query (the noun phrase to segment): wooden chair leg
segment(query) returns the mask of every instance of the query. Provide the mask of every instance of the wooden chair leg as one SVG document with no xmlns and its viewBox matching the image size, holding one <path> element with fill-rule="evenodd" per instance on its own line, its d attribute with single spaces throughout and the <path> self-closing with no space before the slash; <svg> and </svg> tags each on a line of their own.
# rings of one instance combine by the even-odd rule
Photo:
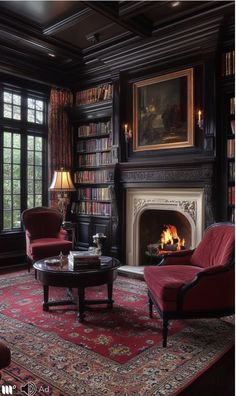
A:
<svg viewBox="0 0 236 396">
<path fill-rule="evenodd" d="M 153 302 L 149 296 L 149 317 L 152 318 L 153 316 Z"/>
<path fill-rule="evenodd" d="M 163 319 L 163 347 L 166 347 L 167 345 L 168 328 L 168 319 Z"/>
<path fill-rule="evenodd" d="M 29 274 L 31 269 L 32 263 L 32 262 L 30 258 L 28 257 L 27 258 L 27 262 L 28 272 Z"/>
</svg>

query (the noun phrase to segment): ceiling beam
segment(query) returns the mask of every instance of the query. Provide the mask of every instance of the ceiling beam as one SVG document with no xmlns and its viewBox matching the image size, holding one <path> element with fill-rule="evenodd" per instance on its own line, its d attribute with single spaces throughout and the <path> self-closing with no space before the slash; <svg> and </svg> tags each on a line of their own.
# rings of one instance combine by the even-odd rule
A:
<svg viewBox="0 0 236 396">
<path fill-rule="evenodd" d="M 79 23 L 83 20 L 85 19 L 93 13 L 92 9 L 86 8 L 73 14 L 66 18 L 62 19 L 59 21 L 43 29 L 43 31 L 42 31 L 44 35 L 51 35 L 57 33 L 62 30 L 67 29 Z"/>
<path fill-rule="evenodd" d="M 45 51 L 48 50 L 55 53 L 55 55 L 60 54 L 60 56 L 65 57 L 71 58 L 72 56 L 76 59 L 81 60 L 81 52 L 78 48 L 74 48 L 72 45 L 66 44 L 61 40 L 60 41 L 52 37 L 43 37 L 40 31 L 26 25 L 24 25 L 24 29 L 17 27 L 13 27 L 8 23 L 8 19 L 4 19 L 0 14 L 0 31 L 3 30 L 3 32 L 9 34 L 10 37 L 15 37 L 16 41 L 29 42 L 36 47 L 45 48 Z M 2 37 L 0 33 L 0 38 Z"/>
<path fill-rule="evenodd" d="M 152 9 L 157 7 L 157 5 L 155 1 L 147 1 L 143 0 L 141 1 L 126 1 L 122 3 L 119 7 L 119 16 L 121 19 L 125 19 L 134 17 L 134 16 L 142 14 L 144 11 L 146 12 Z M 159 1 L 158 4 L 158 10 L 162 5 L 166 5 L 166 1 Z"/>
<path fill-rule="evenodd" d="M 87 5 L 87 6 L 95 11 L 101 15 L 105 16 L 107 18 L 127 30 L 130 31 L 136 35 L 143 37 L 148 37 L 152 35 L 152 25 L 151 21 L 141 17 L 137 20 L 133 19 L 124 20 L 119 18 L 119 5 L 111 2 L 97 1 L 82 1 L 82 3 Z"/>
</svg>

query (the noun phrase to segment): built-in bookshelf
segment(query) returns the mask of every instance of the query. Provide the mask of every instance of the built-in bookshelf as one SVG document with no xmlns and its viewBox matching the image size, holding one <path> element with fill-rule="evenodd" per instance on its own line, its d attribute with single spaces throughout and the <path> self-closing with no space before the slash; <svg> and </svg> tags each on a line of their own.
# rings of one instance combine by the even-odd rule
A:
<svg viewBox="0 0 236 396">
<path fill-rule="evenodd" d="M 219 217 L 220 221 L 228 221 L 235 222 L 235 60 L 234 37 L 234 25 L 229 23 L 222 37 L 221 45 L 219 69 L 220 79 L 220 94 L 219 103 L 220 107 L 219 118 L 220 122 L 217 137 L 217 145 L 218 149 L 217 153 L 217 157 L 219 165 L 219 172 L 217 172 L 217 180 L 219 183 L 218 198 L 219 206 Z"/>
<path fill-rule="evenodd" d="M 235 222 L 235 97 L 231 95 L 228 99 L 228 105 L 227 128 L 227 166 L 228 170 L 227 179 L 228 197 L 227 202 L 228 206 L 227 211 L 227 217 L 231 222 Z"/>
<path fill-rule="evenodd" d="M 234 50 L 228 50 L 223 52 L 222 57 L 221 75 L 222 79 L 222 90 L 223 94 L 221 100 L 222 127 L 221 131 L 222 151 L 222 169 L 226 169 L 226 173 L 222 172 L 222 194 L 225 190 L 225 204 L 222 205 L 222 211 L 223 219 L 233 222 L 235 222 L 235 100 L 234 89 L 235 59 L 235 54 Z"/>
<path fill-rule="evenodd" d="M 114 175 L 115 165 L 118 161 L 116 148 L 114 148 L 113 139 L 112 105 L 113 87 L 111 83 L 105 83 L 75 93 L 75 104 L 77 115 L 77 119 L 75 123 L 76 146 L 74 179 L 77 190 L 77 200 L 75 204 L 75 211 L 78 218 L 78 231 L 79 248 L 87 248 L 92 242 L 92 236 L 98 232 L 103 232 L 107 237 L 106 244 L 109 245 L 109 235 L 111 232 L 111 218 L 113 210 L 112 206 L 114 201 L 111 196 L 111 190 L 114 185 Z"/>
</svg>

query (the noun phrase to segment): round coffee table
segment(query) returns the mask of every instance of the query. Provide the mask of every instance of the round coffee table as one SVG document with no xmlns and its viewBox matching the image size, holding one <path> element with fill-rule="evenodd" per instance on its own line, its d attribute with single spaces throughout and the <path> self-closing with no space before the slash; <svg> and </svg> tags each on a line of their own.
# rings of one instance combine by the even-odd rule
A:
<svg viewBox="0 0 236 396">
<path fill-rule="evenodd" d="M 33 266 L 36 271 L 36 279 L 40 281 L 43 285 L 44 298 L 43 305 L 43 310 L 48 311 L 50 306 L 76 304 L 78 309 L 78 321 L 83 323 L 85 315 L 84 311 L 87 305 L 96 304 L 107 304 L 109 309 L 113 307 L 112 293 L 113 289 L 113 282 L 117 276 L 117 269 L 121 263 L 115 258 L 104 256 L 100 256 L 101 263 L 98 268 L 92 269 L 72 270 L 68 268 L 68 261 L 66 256 L 64 256 L 61 264 L 51 265 L 46 264 L 48 259 L 43 259 L 35 262 Z M 78 297 L 76 300 L 72 298 L 72 293 L 68 292 L 70 299 L 59 301 L 49 301 L 49 286 L 62 287 L 69 288 L 67 289 L 77 288 L 78 292 Z M 95 286 L 107 284 L 108 299 L 92 300 L 85 300 L 85 288 Z"/>
</svg>

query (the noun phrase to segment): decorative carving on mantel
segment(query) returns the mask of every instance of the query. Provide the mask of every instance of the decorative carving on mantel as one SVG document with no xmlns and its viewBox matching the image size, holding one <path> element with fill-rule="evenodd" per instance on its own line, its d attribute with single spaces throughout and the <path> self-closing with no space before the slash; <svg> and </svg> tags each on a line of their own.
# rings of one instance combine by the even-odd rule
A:
<svg viewBox="0 0 236 396">
<path fill-rule="evenodd" d="M 172 181 L 176 182 L 176 180 L 184 182 L 201 180 L 208 179 L 213 177 L 213 171 L 212 166 L 206 165 L 195 168 L 191 168 L 187 169 L 186 168 L 174 169 L 162 168 L 164 169 L 148 169 L 144 170 L 138 169 L 123 170 L 121 173 L 121 177 L 123 182 L 145 182 L 155 181 L 158 182 L 168 182 Z"/>
<path fill-rule="evenodd" d="M 182 207 L 184 212 L 188 213 L 193 220 L 196 225 L 197 208 L 197 206 L 196 201 L 179 201 L 179 205 Z"/>
<path fill-rule="evenodd" d="M 134 198 L 133 214 L 134 218 L 140 210 L 144 207 L 148 205 L 157 204 L 160 206 L 167 206 L 175 208 L 181 208 L 182 212 L 188 213 L 193 220 L 195 225 L 196 224 L 197 212 L 197 205 L 195 200 L 190 201 L 186 200 L 182 201 L 177 200 L 159 199 L 146 199 Z"/>
</svg>

